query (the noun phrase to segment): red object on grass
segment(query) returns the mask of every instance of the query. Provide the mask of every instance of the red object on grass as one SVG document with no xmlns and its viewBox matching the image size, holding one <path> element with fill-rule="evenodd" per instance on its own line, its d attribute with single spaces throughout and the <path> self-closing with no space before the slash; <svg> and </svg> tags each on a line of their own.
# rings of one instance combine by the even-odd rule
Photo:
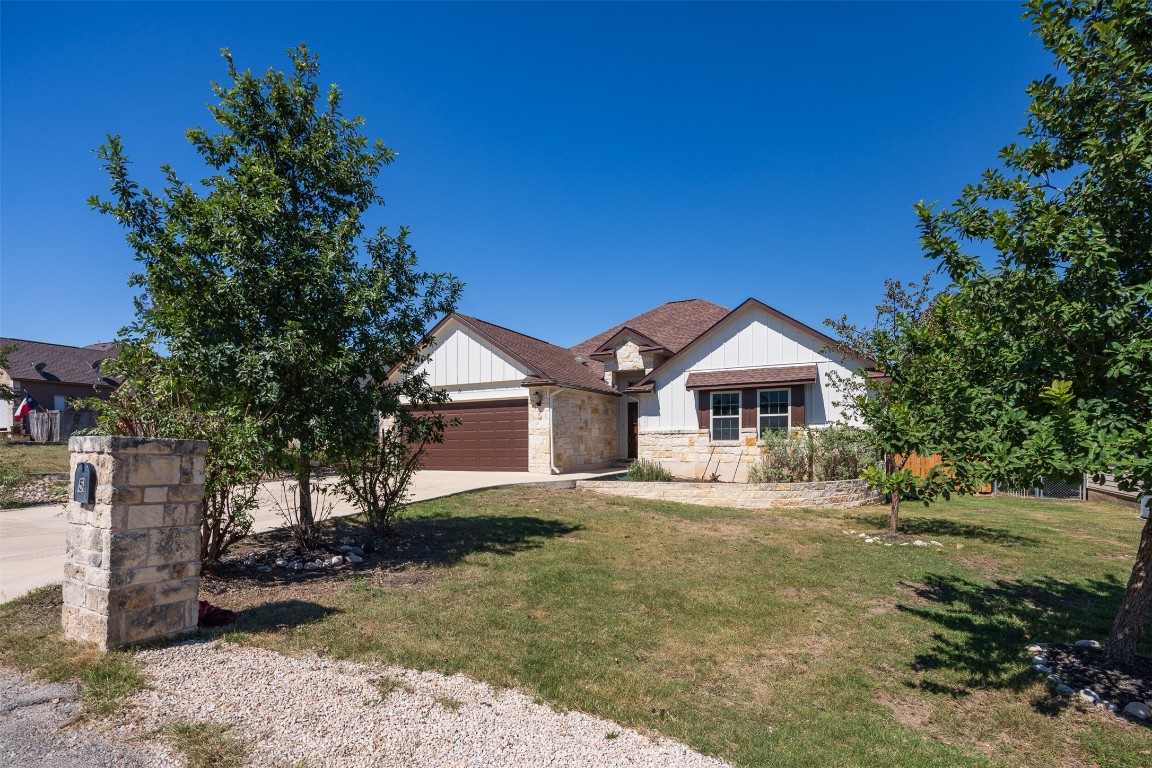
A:
<svg viewBox="0 0 1152 768">
<path fill-rule="evenodd" d="M 235 612 L 212 605 L 206 601 L 200 599 L 198 610 L 198 626 L 203 627 L 214 627 L 223 626 L 232 623 L 236 620 L 236 616 Z"/>
</svg>

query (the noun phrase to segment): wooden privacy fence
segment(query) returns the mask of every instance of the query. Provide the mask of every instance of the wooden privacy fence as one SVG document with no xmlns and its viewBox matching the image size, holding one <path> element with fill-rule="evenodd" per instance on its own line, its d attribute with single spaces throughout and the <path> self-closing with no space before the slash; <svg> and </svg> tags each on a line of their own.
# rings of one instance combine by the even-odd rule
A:
<svg viewBox="0 0 1152 768">
<path fill-rule="evenodd" d="M 25 417 L 25 427 L 29 435 L 34 442 L 44 443 L 65 441 L 77 431 L 95 426 L 95 418 L 92 413 L 85 411 L 54 411 L 36 411 L 28 413 Z"/>
<path fill-rule="evenodd" d="M 937 454 L 925 456 L 914 453 L 909 456 L 905 469 L 910 470 L 916 477 L 925 478 L 933 468 L 943 464 L 941 455 Z M 988 485 L 983 485 L 978 488 L 979 493 L 993 493 L 993 485 Z M 898 464 L 902 457 L 901 455 L 896 455 L 896 461 Z"/>
</svg>

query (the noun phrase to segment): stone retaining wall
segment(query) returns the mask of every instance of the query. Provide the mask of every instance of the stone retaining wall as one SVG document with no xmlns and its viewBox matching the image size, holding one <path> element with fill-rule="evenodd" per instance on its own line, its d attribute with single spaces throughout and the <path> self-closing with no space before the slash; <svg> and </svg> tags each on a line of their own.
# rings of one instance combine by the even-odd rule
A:
<svg viewBox="0 0 1152 768">
<path fill-rule="evenodd" d="M 740 439 L 733 441 L 711 442 L 709 429 L 648 431 L 639 433 L 639 457 L 656 461 L 675 476 L 709 479 L 715 474 L 716 479 L 724 483 L 743 483 L 747 478 L 750 467 L 759 459 L 762 453 L 757 438 L 756 430 L 752 428 L 740 428 Z"/>
<path fill-rule="evenodd" d="M 845 509 L 882 503 L 884 498 L 880 492 L 869 489 L 864 480 L 829 481 L 805 483 L 767 483 L 761 484 L 694 482 L 646 482 L 581 480 L 576 483 L 577 489 L 610 495 L 719 507 L 746 509 L 799 508 Z"/>
<path fill-rule="evenodd" d="M 202 504 L 207 443 L 202 441 L 123 437 L 72 437 L 69 442 L 72 472 L 82 461 L 95 467 L 95 503 L 81 503 L 71 499 L 67 506 L 66 559 L 63 588 L 62 623 L 66 637 L 97 644 L 103 649 L 181 635 L 197 629 Z"/>
</svg>

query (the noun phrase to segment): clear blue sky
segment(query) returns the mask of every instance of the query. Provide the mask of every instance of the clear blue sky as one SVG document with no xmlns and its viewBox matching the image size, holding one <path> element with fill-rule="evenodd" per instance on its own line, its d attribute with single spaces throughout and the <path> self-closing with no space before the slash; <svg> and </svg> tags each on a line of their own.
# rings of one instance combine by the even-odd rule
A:
<svg viewBox="0 0 1152 768">
<path fill-rule="evenodd" d="M 88 210 L 85 200 L 108 185 L 91 151 L 110 133 L 122 135 L 139 179 L 158 188 L 158 165 L 169 161 L 189 181 L 205 174 L 182 134 L 191 125 L 211 127 L 209 82 L 226 78 L 219 48 L 228 46 L 244 69 L 285 68 L 285 49 L 303 40 L 321 56 L 322 79 L 343 86 L 347 113 L 365 115 L 368 135 L 383 138 L 400 156 L 379 180 L 388 206 L 372 215 L 371 225 L 408 225 L 423 266 L 453 272 L 466 282 L 460 311 L 567 346 L 664 301 L 700 297 L 731 307 L 751 295 L 816 327 L 833 314 L 868 321 L 885 277 L 915 278 L 933 267 L 920 252 L 912 206 L 918 199 L 952 201 L 1024 124 L 1027 83 L 1051 70 L 1051 61 L 1013 3 L 466 4 L 300 3 L 3 3 L 0 7 L 0 335 L 79 345 L 110 339 L 131 319 L 133 258 L 115 221 Z"/>
</svg>

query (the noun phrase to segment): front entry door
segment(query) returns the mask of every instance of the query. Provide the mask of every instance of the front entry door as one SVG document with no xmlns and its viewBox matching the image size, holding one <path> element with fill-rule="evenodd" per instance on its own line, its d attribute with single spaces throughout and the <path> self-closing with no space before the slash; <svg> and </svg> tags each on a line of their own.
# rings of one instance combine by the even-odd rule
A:
<svg viewBox="0 0 1152 768">
<path fill-rule="evenodd" d="M 627 459 L 635 459 L 638 457 L 638 402 L 627 402 Z"/>
</svg>

